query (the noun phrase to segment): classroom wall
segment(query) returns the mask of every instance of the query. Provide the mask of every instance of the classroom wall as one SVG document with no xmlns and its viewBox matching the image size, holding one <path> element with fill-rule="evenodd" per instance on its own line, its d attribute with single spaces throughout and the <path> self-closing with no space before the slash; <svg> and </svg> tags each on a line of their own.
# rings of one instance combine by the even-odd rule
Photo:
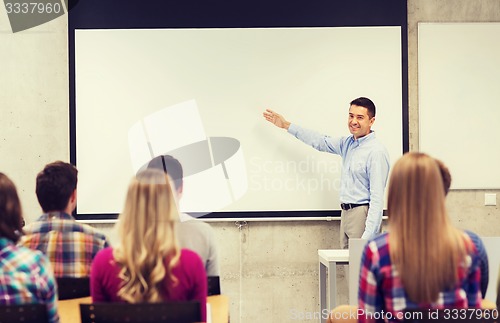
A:
<svg viewBox="0 0 500 323">
<path fill-rule="evenodd" d="M 6 173 L 15 181 L 21 196 L 25 217 L 29 223 L 41 213 L 34 192 L 34 179 L 38 171 L 47 163 L 58 159 L 69 161 L 68 105 L 67 20 L 65 16 L 27 31 L 12 34 L 4 7 L 0 5 L 0 171 Z M 339 221 L 324 222 L 308 221 L 304 222 L 251 222 L 243 225 L 232 222 L 213 223 L 221 257 L 222 291 L 230 297 L 231 323 L 259 322 L 318 322 L 307 318 L 318 311 L 318 276 L 317 249 L 338 248 Z M 408 0 L 409 42 L 409 80 L 410 150 L 418 150 L 417 22 L 474 21 L 500 21 L 500 2 L 496 0 Z M 472 230 L 483 236 L 500 236 L 500 211 L 498 206 L 484 206 L 484 190 L 464 190 L 450 192 L 447 203 L 452 220 L 460 227 Z M 339 271 L 339 294 L 341 302 L 348 303 L 347 286 L 344 271 Z M 111 233 L 111 225 L 95 225 L 106 232 Z M 500 190 L 487 191 L 499 194 Z M 443 122 L 453 122 L 451 117 Z"/>
<path fill-rule="evenodd" d="M 46 163 L 56 160 L 69 161 L 69 123 L 67 19 L 66 15 L 31 29 L 13 35 L 4 5 L 0 5 L 0 171 L 8 175 L 16 183 L 23 205 L 26 221 L 36 218 L 40 211 L 34 192 L 36 175 Z"/>
</svg>

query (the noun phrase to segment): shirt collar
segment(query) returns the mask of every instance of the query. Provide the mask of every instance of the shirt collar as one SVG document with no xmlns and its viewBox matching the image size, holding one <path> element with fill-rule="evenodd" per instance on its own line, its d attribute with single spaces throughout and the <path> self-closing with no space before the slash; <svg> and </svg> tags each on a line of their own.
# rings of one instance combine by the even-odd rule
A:
<svg viewBox="0 0 500 323">
<path fill-rule="evenodd" d="M 49 212 L 42 215 L 39 220 L 43 220 L 60 219 L 70 220 L 74 220 L 76 219 L 72 216 L 64 212 L 60 211 L 52 211 L 54 212 Z"/>
<path fill-rule="evenodd" d="M 370 132 L 370 133 L 358 139 L 355 139 L 353 134 L 352 136 L 351 134 L 351 140 L 352 142 L 356 142 L 359 144 L 357 145 L 362 145 L 366 140 L 366 142 L 370 141 L 375 138 L 375 133 L 372 129 Z"/>
</svg>

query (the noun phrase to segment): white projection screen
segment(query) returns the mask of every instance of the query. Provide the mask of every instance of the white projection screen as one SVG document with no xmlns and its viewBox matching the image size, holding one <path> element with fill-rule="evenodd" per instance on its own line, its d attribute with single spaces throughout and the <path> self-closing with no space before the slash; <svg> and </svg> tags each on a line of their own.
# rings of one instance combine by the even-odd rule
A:
<svg viewBox="0 0 500 323">
<path fill-rule="evenodd" d="M 489 102 L 495 102 L 500 84 L 500 23 L 496 22 L 485 23 L 418 23 L 418 42 L 419 114 L 420 123 L 419 138 L 420 149 L 442 160 L 447 164 L 453 177 L 450 189 L 500 189 L 500 173 L 497 150 L 493 148 L 500 140 L 500 133 L 495 127 L 485 126 L 485 117 L 479 113 L 480 106 L 490 106 Z M 500 116 L 500 108 L 486 108 L 489 120 L 498 120 Z M 448 118 L 451 122 L 442 122 Z M 469 170 L 474 166 L 474 171 Z"/>
<path fill-rule="evenodd" d="M 289 134 L 267 122 L 262 115 L 266 107 L 284 115 L 289 121 L 331 136 L 346 136 L 349 101 L 361 96 L 370 97 L 378 108 L 373 130 L 388 149 L 392 164 L 402 155 L 405 146 L 403 129 L 406 75 L 403 71 L 402 26 L 351 26 L 344 27 L 186 28 L 74 28 L 74 140 L 72 149 L 79 172 L 77 218 L 90 219 L 105 215 L 112 217 L 121 212 L 129 180 L 154 156 L 169 154 L 180 160 L 184 167 L 184 191 L 179 203 L 182 211 L 194 214 L 221 217 L 318 215 L 335 215 L 339 208 L 339 197 L 341 157 L 319 152 L 305 145 Z"/>
</svg>

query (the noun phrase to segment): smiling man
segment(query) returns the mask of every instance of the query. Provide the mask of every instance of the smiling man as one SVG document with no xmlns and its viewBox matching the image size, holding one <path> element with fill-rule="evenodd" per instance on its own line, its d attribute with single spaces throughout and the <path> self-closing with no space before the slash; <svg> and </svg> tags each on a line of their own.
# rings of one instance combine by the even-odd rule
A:
<svg viewBox="0 0 500 323">
<path fill-rule="evenodd" d="M 369 239 L 379 233 L 382 219 L 384 200 L 384 192 L 390 167 L 388 151 L 378 140 L 371 128 L 375 121 L 376 108 L 373 102 L 368 98 L 360 97 L 350 103 L 348 118 L 348 129 L 352 135 L 334 138 L 311 131 L 289 122 L 281 115 L 269 109 L 263 113 L 265 119 L 278 127 L 285 129 L 297 138 L 317 150 L 339 155 L 342 157 L 342 168 L 340 193 L 341 209 L 340 244 L 343 249 L 348 248 L 348 238 L 355 238 Z"/>
</svg>

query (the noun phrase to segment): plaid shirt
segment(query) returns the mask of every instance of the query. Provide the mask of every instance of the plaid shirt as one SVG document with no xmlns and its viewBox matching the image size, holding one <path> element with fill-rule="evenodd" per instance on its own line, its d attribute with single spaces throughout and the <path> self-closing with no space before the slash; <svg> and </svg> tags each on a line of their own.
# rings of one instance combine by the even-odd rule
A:
<svg viewBox="0 0 500 323">
<path fill-rule="evenodd" d="M 92 260 L 99 250 L 109 246 L 107 238 L 90 226 L 76 222 L 72 216 L 62 212 L 53 212 L 49 214 L 43 214 L 36 222 L 32 223 L 24 228 L 25 235 L 20 240 L 19 244 L 34 249 L 42 251 L 49 259 L 56 277 L 82 277 L 89 276 Z"/>
<path fill-rule="evenodd" d="M 51 323 L 59 322 L 59 318 L 57 312 L 57 290 L 55 280 L 53 274 L 50 270 L 50 266 L 48 260 L 42 253 L 23 247 L 16 246 L 13 242 L 5 238 L 0 238 L 0 304 L 5 305 L 30 304 L 33 303 L 43 303 L 47 304 L 48 315 Z"/>
<path fill-rule="evenodd" d="M 403 316 L 405 310 L 456 308 L 479 308 L 481 302 L 480 279 L 481 281 L 480 264 L 481 260 L 478 254 L 477 245 L 473 243 L 473 250 L 463 265 L 458 268 L 458 276 L 459 282 L 454 289 L 440 292 L 436 302 L 429 304 L 416 304 L 411 301 L 405 291 L 398 273 L 390 259 L 388 240 L 390 234 L 384 233 L 369 241 L 365 248 L 362 256 L 358 299 L 359 313 L 372 313 L 368 315 L 361 315 L 357 318 L 359 323 L 370 322 L 383 322 L 386 317 L 388 322 L 401 322 L 397 318 Z M 467 231 L 468 236 L 472 235 Z"/>
<path fill-rule="evenodd" d="M 484 299 L 486 295 L 487 289 L 489 282 L 489 263 L 487 254 L 483 243 L 480 237 L 474 233 L 467 230 L 464 231 L 469 235 L 476 248 L 480 262 L 481 282 L 480 287 L 481 285 L 481 290 L 482 298 Z"/>
</svg>

